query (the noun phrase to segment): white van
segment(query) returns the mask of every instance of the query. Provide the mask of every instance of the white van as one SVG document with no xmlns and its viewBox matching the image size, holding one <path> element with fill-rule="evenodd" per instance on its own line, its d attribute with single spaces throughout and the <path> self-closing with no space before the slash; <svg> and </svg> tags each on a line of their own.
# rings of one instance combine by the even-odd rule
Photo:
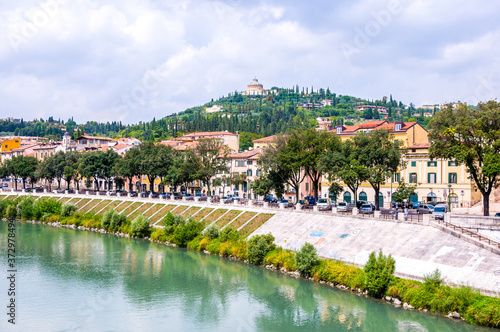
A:
<svg viewBox="0 0 500 332">
<path fill-rule="evenodd" d="M 439 204 L 435 206 L 433 211 L 432 214 L 433 214 L 435 219 L 444 220 L 445 213 L 447 212 L 447 208 L 445 204 Z"/>
</svg>

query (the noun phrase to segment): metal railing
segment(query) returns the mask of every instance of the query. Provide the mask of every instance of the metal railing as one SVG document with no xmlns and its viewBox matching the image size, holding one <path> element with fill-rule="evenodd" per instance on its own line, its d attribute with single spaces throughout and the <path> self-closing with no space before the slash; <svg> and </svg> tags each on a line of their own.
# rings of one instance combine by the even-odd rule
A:
<svg viewBox="0 0 500 332">
<path fill-rule="evenodd" d="M 487 243 L 492 246 L 500 248 L 500 243 L 482 235 L 477 232 L 471 230 L 457 225 L 452 224 L 443 220 L 439 220 L 437 219 L 435 220 L 438 224 L 442 224 L 446 227 L 455 230 L 453 231 L 458 231 L 462 234 L 464 234 L 473 238 L 476 237 L 481 242 Z"/>
</svg>

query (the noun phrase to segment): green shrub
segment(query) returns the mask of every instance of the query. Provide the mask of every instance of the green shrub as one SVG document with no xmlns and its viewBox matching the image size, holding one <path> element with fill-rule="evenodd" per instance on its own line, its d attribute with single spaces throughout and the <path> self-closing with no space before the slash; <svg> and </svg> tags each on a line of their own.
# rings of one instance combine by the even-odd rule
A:
<svg viewBox="0 0 500 332">
<path fill-rule="evenodd" d="M 482 297 L 468 307 L 465 315 L 465 319 L 470 322 L 474 324 L 491 327 L 498 328 L 500 327 L 500 299 L 491 297 L 481 296 Z"/>
<path fill-rule="evenodd" d="M 381 249 L 377 258 L 375 252 L 371 253 L 367 262 L 364 268 L 365 274 L 365 282 L 369 295 L 378 298 L 382 298 L 386 292 L 389 286 L 394 281 L 395 261 L 391 255 L 387 256 L 383 255 Z"/>
<path fill-rule="evenodd" d="M 295 260 L 298 271 L 302 274 L 307 276 L 310 275 L 312 268 L 317 265 L 319 260 L 316 249 L 312 244 L 306 242 L 299 251 L 295 253 Z"/>
<path fill-rule="evenodd" d="M 164 229 L 160 228 L 156 228 L 151 234 L 150 237 L 153 241 L 154 240 L 162 242 L 165 242 L 166 240 L 166 235 Z"/>
<path fill-rule="evenodd" d="M 5 217 L 9 220 L 12 221 L 16 219 L 17 217 L 17 210 L 15 205 L 13 204 L 9 204 L 6 209 L 5 213 Z"/>
<path fill-rule="evenodd" d="M 236 229 L 232 226 L 227 226 L 219 232 L 219 240 L 220 238 L 221 242 L 232 241 L 238 241 L 239 239 L 239 234 Z"/>
<path fill-rule="evenodd" d="M 211 239 L 215 239 L 219 237 L 219 229 L 216 225 L 212 225 L 208 227 L 207 227 L 203 233 L 203 235 Z"/>
<path fill-rule="evenodd" d="M 265 235 L 260 235 L 254 236 L 247 241 L 247 257 L 250 263 L 257 265 L 262 265 L 262 264 L 267 253 L 274 249 L 275 249 L 274 240 L 275 238 L 270 233 Z"/>
<path fill-rule="evenodd" d="M 110 231 L 118 231 L 120 227 L 121 226 L 126 223 L 127 219 L 125 215 L 120 214 L 117 212 L 113 210 L 114 212 L 112 216 L 111 215 L 110 227 Z"/>
<path fill-rule="evenodd" d="M 424 282 L 424 286 L 428 289 L 434 289 L 438 288 L 442 286 L 445 280 L 445 277 L 441 275 L 441 273 L 438 268 L 431 273 L 429 274 L 425 274 L 423 278 Z"/>
<path fill-rule="evenodd" d="M 284 268 L 288 271 L 293 271 L 297 270 L 297 267 L 295 259 L 295 253 L 290 250 L 283 250 L 280 246 L 267 254 L 265 258 L 265 264 L 271 264 L 278 268 Z"/>
<path fill-rule="evenodd" d="M 220 243 L 219 239 L 214 239 L 208 244 L 206 248 L 210 253 L 214 255 L 218 255 L 219 254 L 219 250 L 221 245 L 221 241 Z"/>
<path fill-rule="evenodd" d="M 315 266 L 311 272 L 315 280 L 320 281 L 331 282 L 335 284 L 341 284 L 353 288 L 358 288 L 365 289 L 365 275 L 364 270 L 353 266 L 347 265 L 342 262 L 324 259 L 319 259 L 319 263 Z"/>
<path fill-rule="evenodd" d="M 106 211 L 103 216 L 101 220 L 101 227 L 106 230 L 110 227 L 111 223 L 111 219 L 115 212 L 114 210 L 110 209 L 111 210 Z"/>
<path fill-rule="evenodd" d="M 138 215 L 132 222 L 130 228 L 130 234 L 131 236 L 140 237 L 145 237 L 149 235 L 149 219 L 146 218 L 142 215 Z"/>
<path fill-rule="evenodd" d="M 61 211 L 61 216 L 65 217 L 72 216 L 77 210 L 77 209 L 76 205 L 72 204 L 66 204 L 62 206 Z"/>
<path fill-rule="evenodd" d="M 20 201 L 19 202 L 16 207 L 17 212 L 17 216 L 24 220 L 29 220 L 33 218 L 33 199 L 30 197 L 26 197 Z"/>
<path fill-rule="evenodd" d="M 35 218 L 38 219 L 46 214 L 49 214 L 60 215 L 61 211 L 62 205 L 61 203 L 52 198 L 48 198 L 50 199 L 39 199 L 37 200 L 33 203 L 34 213 Z"/>
<path fill-rule="evenodd" d="M 186 247 L 188 242 L 192 240 L 197 236 L 198 236 L 203 229 L 203 224 L 194 220 L 190 220 L 186 223 L 178 224 L 174 231 L 172 238 L 171 237 L 172 242 L 181 247 Z"/>
</svg>

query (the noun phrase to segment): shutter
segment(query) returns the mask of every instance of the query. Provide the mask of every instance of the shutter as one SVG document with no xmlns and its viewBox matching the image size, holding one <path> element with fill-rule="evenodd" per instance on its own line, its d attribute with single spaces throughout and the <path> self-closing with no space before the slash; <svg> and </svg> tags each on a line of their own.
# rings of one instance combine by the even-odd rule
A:
<svg viewBox="0 0 500 332">
<path fill-rule="evenodd" d="M 448 161 L 448 166 L 451 166 L 451 161 Z"/>
<path fill-rule="evenodd" d="M 432 174 L 428 173 L 428 178 L 427 182 L 430 183 L 431 183 L 430 179 L 430 175 Z"/>
<path fill-rule="evenodd" d="M 451 173 L 449 173 L 448 176 L 448 183 L 451 183 Z"/>
</svg>

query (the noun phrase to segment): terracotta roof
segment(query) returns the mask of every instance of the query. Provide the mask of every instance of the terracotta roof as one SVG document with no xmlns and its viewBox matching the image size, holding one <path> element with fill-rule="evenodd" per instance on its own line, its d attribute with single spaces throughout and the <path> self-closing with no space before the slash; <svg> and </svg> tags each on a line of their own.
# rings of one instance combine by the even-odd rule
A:
<svg viewBox="0 0 500 332">
<path fill-rule="evenodd" d="M 225 131 L 218 131 L 216 132 L 197 132 L 184 135 L 182 136 L 185 137 L 194 137 L 192 138 L 199 136 L 213 136 L 230 135 L 237 136 L 237 134 Z"/>
<path fill-rule="evenodd" d="M 127 144 L 118 144 L 114 146 L 113 145 L 113 149 L 118 150 L 125 149 L 123 148 L 131 147 L 131 145 Z"/>
<path fill-rule="evenodd" d="M 170 140 L 168 141 L 164 141 L 156 143 L 158 144 L 162 144 L 162 145 L 174 147 L 180 145 L 180 144 L 184 144 L 185 142 L 174 140 Z"/>
<path fill-rule="evenodd" d="M 13 152 L 17 152 L 24 151 L 24 150 L 40 145 L 38 144 L 33 144 L 29 145 L 21 146 L 20 148 L 12 149 L 11 151 Z"/>
<path fill-rule="evenodd" d="M 385 123 L 387 123 L 388 122 L 384 120 L 380 120 L 378 121 L 369 121 L 359 125 L 359 128 L 363 128 L 365 129 L 369 128 L 373 128 L 381 125 Z"/>
<path fill-rule="evenodd" d="M 242 152 L 236 153 L 232 153 L 227 156 L 233 159 L 248 159 L 261 154 L 263 150 L 259 148 L 255 149 Z"/>
<path fill-rule="evenodd" d="M 277 139 L 277 135 L 273 135 L 271 136 L 270 136 L 258 139 L 253 140 L 254 143 L 266 143 L 275 141 Z"/>
<path fill-rule="evenodd" d="M 180 145 L 175 146 L 174 149 L 179 151 L 183 151 L 191 149 L 193 149 L 199 144 L 195 141 L 191 142 L 186 142 Z"/>
<path fill-rule="evenodd" d="M 386 123 L 377 127 L 376 128 L 376 129 L 394 131 L 395 129 L 395 123 Z M 402 123 L 401 130 L 399 131 L 405 131 L 407 130 L 416 124 L 418 123 L 416 122 L 404 122 L 406 123 Z"/>
</svg>

